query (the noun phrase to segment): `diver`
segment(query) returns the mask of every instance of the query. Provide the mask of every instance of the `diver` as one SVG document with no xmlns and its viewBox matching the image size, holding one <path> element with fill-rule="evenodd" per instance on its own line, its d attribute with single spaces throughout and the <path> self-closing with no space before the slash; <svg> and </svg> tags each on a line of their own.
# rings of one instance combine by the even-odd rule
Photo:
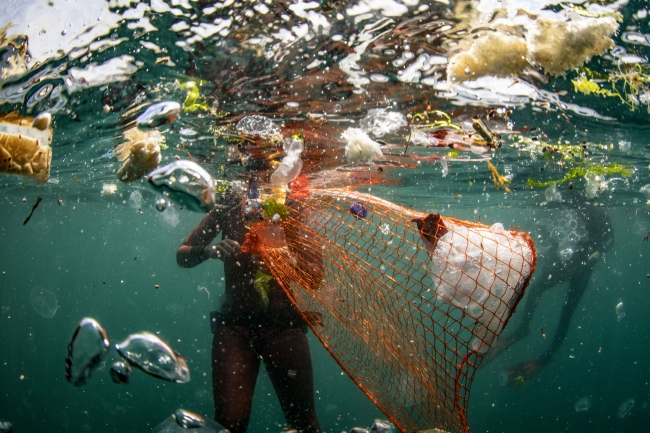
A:
<svg viewBox="0 0 650 433">
<path fill-rule="evenodd" d="M 511 387 L 526 381 L 551 362 L 553 356 L 560 348 L 567 335 L 572 317 L 584 294 L 596 265 L 601 257 L 613 245 L 613 230 L 609 218 L 600 207 L 586 205 L 583 200 L 576 197 L 571 197 L 577 201 L 573 206 L 565 206 L 569 199 L 562 203 L 548 203 L 552 215 L 537 219 L 539 233 L 530 232 L 531 236 L 536 239 L 537 254 L 540 259 L 535 273 L 537 276 L 526 290 L 522 321 L 516 329 L 505 332 L 487 353 L 479 368 L 483 368 L 502 352 L 529 335 L 531 323 L 541 297 L 545 292 L 566 282 L 567 290 L 559 317 L 559 323 L 548 348 L 538 356 L 511 367 L 501 374 L 501 381 Z M 547 336 L 542 332 L 543 340 Z"/>
<path fill-rule="evenodd" d="M 180 267 L 191 268 L 211 259 L 221 260 L 224 265 L 225 289 L 224 301 L 220 311 L 211 313 L 212 331 L 214 335 L 212 345 L 212 378 L 215 412 L 215 420 L 233 433 L 244 433 L 248 428 L 255 385 L 262 361 L 271 380 L 287 422 L 291 428 L 308 433 L 321 432 L 315 411 L 313 373 L 310 350 L 306 336 L 307 326 L 276 280 L 272 279 L 264 296 L 255 288 L 254 281 L 259 270 L 263 270 L 263 265 L 256 256 L 241 252 L 240 245 L 245 241 L 245 209 L 247 198 L 258 194 L 257 182 L 267 174 L 252 173 L 248 193 L 239 194 L 233 191 L 226 194 L 220 206 L 211 210 L 192 231 L 177 251 L 177 262 Z M 221 233 L 221 241 L 214 241 Z"/>
</svg>

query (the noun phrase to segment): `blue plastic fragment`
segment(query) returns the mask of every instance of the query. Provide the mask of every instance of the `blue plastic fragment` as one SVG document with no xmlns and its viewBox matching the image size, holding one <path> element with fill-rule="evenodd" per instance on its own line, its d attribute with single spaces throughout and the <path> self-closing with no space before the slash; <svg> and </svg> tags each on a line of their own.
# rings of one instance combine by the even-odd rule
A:
<svg viewBox="0 0 650 433">
<path fill-rule="evenodd" d="M 364 219 L 367 215 L 368 211 L 367 209 L 362 202 L 358 201 L 354 201 L 350 207 L 350 212 L 358 219 Z"/>
</svg>

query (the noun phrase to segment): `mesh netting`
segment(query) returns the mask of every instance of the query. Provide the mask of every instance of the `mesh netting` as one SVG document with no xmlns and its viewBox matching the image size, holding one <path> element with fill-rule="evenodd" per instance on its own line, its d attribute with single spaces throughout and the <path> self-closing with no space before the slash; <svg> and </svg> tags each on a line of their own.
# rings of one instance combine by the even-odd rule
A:
<svg viewBox="0 0 650 433">
<path fill-rule="evenodd" d="M 535 267 L 535 252 L 532 240 L 524 233 L 504 230 L 500 224 L 489 226 L 410 210 L 373 196 L 342 189 L 326 189 L 296 194 L 286 202 L 293 212 L 280 225 L 267 222 L 254 223 L 244 247 L 261 255 L 266 265 L 305 316 L 315 334 L 348 374 L 381 410 L 405 433 L 435 428 L 456 432 L 467 432 L 466 410 L 472 378 L 482 357 L 502 330 L 522 295 Z"/>
</svg>

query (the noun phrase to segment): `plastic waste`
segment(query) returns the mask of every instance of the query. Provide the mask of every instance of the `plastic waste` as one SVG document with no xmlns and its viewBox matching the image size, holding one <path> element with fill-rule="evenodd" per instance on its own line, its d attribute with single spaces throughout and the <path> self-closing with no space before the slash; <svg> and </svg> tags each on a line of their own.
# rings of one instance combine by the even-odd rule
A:
<svg viewBox="0 0 650 433">
<path fill-rule="evenodd" d="M 154 128 L 166 124 L 171 123 L 179 117 L 181 111 L 181 107 L 179 103 L 172 101 L 165 101 L 153 105 L 147 108 L 141 115 L 136 118 L 136 125 L 141 129 L 145 129 Z"/>
<path fill-rule="evenodd" d="M 11 433 L 13 430 L 13 425 L 11 422 L 7 421 L 0 421 L 0 433 Z"/>
<path fill-rule="evenodd" d="M 186 429 L 193 429 L 202 427 L 206 423 L 203 417 L 195 413 L 179 408 L 173 416 L 176 421 L 178 425 Z"/>
<path fill-rule="evenodd" d="M 128 183 L 134 182 L 156 168 L 162 159 L 161 154 L 160 143 L 164 141 L 164 137 L 157 131 L 142 132 L 136 128 L 132 128 L 123 133 L 127 141 L 117 146 L 113 149 L 113 153 L 117 156 L 118 160 L 126 160 L 117 173 L 118 179 L 123 182 Z"/>
<path fill-rule="evenodd" d="M 186 433 L 187 429 L 178 424 L 174 416 L 170 416 L 163 421 L 163 422 L 153 429 L 152 433 L 172 433 L 179 432 Z M 192 433 L 227 433 L 228 431 L 222 426 L 209 418 L 205 418 L 202 426 L 191 428 Z"/>
<path fill-rule="evenodd" d="M 497 223 L 488 228 L 459 226 L 446 223 L 445 232 L 439 239 L 432 253 L 432 272 L 435 283 L 437 297 L 462 309 L 471 317 L 487 327 L 485 335 L 478 336 L 484 341 L 488 341 L 496 333 L 500 332 L 503 323 L 499 318 L 504 317 L 512 304 L 518 298 L 520 289 L 527 283 L 527 277 L 532 272 L 531 265 L 534 261 L 534 253 L 525 238 L 505 230 L 502 224 Z"/>
<path fill-rule="evenodd" d="M 407 126 L 407 119 L 402 113 L 389 111 L 385 109 L 370 109 L 366 117 L 363 118 L 360 122 L 360 126 L 362 130 L 379 138 L 387 134 L 393 133 L 402 128 Z"/>
<path fill-rule="evenodd" d="M 253 115 L 242 118 L 236 125 L 236 130 L 243 133 L 268 139 L 276 135 L 280 134 L 280 128 L 270 119 L 266 117 L 258 115 Z"/>
<path fill-rule="evenodd" d="M 49 179 L 52 153 L 50 146 L 52 140 L 51 115 L 45 112 L 34 118 L 21 116 L 16 111 L 0 116 L 0 173 L 21 175 L 34 179 L 40 184 L 44 184 Z"/>
<path fill-rule="evenodd" d="M 358 128 L 349 128 L 343 132 L 341 137 L 346 142 L 345 151 L 345 155 L 348 161 L 352 163 L 359 163 L 369 161 L 375 157 L 382 157 L 383 155 L 379 144 L 370 138 L 366 132 Z"/>
<path fill-rule="evenodd" d="M 132 365 L 153 376 L 173 382 L 182 383 L 190 382 L 190 372 L 184 357 L 174 352 L 168 344 L 155 335 L 148 332 L 143 332 L 130 335 L 121 343 L 116 345 L 115 347 L 119 354 Z"/>
<path fill-rule="evenodd" d="M 214 179 L 199 165 L 191 161 L 183 160 L 179 160 L 159 168 L 148 174 L 147 179 L 149 184 L 155 191 L 160 192 L 168 198 L 191 210 L 200 211 L 208 211 L 214 207 L 216 202 L 216 191 Z"/>
<path fill-rule="evenodd" d="M 95 320 L 91 318 L 84 318 L 80 322 L 75 330 L 68 346 L 68 354 L 66 358 L 66 379 L 75 386 L 84 385 L 91 376 L 93 371 L 97 368 L 104 358 L 108 349 L 110 343 L 106 332 L 102 326 Z"/>
<path fill-rule="evenodd" d="M 272 174 L 270 179 L 273 186 L 284 188 L 299 175 L 302 169 L 303 163 L 300 157 L 300 155 L 304 148 L 304 145 L 302 141 L 294 138 L 286 138 L 283 142 L 283 148 L 286 155 L 274 173 Z"/>
</svg>

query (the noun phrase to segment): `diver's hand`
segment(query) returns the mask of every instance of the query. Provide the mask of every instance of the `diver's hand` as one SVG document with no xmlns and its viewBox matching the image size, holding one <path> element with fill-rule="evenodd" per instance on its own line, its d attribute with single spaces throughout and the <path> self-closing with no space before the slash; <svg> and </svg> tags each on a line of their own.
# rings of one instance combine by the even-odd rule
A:
<svg viewBox="0 0 650 433">
<path fill-rule="evenodd" d="M 224 239 L 224 240 L 215 244 L 208 245 L 204 249 L 205 254 L 210 258 L 224 260 L 230 258 L 234 258 L 241 254 L 241 249 L 239 243 L 233 240 L 229 239 Z"/>
</svg>

